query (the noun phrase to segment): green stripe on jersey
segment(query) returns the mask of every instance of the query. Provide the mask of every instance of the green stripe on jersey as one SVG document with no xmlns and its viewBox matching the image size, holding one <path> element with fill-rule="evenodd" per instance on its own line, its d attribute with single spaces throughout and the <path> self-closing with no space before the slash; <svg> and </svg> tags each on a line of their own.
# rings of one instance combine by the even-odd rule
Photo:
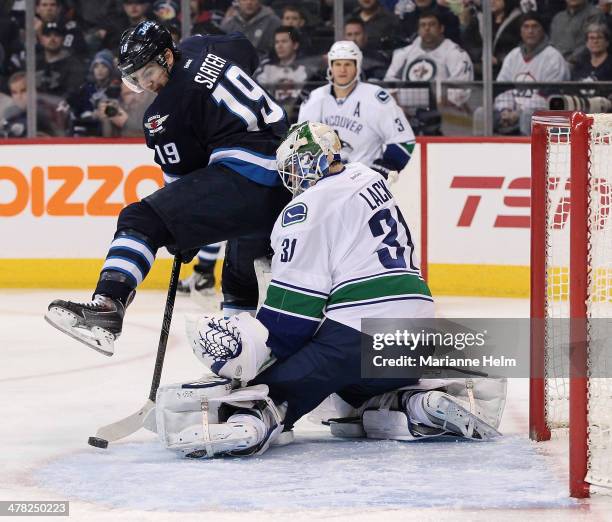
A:
<svg viewBox="0 0 612 522">
<path fill-rule="evenodd" d="M 328 303 L 330 306 L 336 304 L 359 301 L 392 296 L 412 294 L 431 296 L 431 293 L 427 285 L 422 279 L 415 275 L 407 274 L 399 274 L 401 275 L 381 276 L 365 281 L 360 281 L 346 285 L 331 294 Z"/>
<path fill-rule="evenodd" d="M 309 295 L 270 284 L 268 288 L 266 299 L 264 304 L 273 308 L 318 319 L 323 317 L 323 310 L 327 302 L 326 298 Z"/>
<path fill-rule="evenodd" d="M 415 147 L 416 144 L 414 143 L 401 143 L 400 145 L 406 150 L 409 156 L 411 156 Z"/>
</svg>

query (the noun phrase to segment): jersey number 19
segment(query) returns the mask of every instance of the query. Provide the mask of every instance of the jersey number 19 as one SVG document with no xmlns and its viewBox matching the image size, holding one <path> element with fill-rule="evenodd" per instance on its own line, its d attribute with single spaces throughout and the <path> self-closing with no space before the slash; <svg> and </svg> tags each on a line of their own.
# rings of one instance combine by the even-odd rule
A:
<svg viewBox="0 0 612 522">
<path fill-rule="evenodd" d="M 225 73 L 224 81 L 220 82 L 214 90 L 212 96 L 216 103 L 225 105 L 228 110 L 243 120 L 249 131 L 257 131 L 266 126 L 281 121 L 284 117 L 284 111 L 264 90 L 236 65 L 231 65 Z"/>
</svg>

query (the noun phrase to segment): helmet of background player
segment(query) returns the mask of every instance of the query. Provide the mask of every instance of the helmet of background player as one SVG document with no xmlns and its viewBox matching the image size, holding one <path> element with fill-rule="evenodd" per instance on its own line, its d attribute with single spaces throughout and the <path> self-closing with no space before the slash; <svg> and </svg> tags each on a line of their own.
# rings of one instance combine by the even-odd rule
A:
<svg viewBox="0 0 612 522">
<path fill-rule="evenodd" d="M 337 133 L 330 127 L 322 123 L 306 121 L 292 126 L 276 153 L 277 169 L 285 187 L 292 193 L 294 197 L 313 185 L 320 179 L 329 174 L 329 168 L 332 163 L 341 161 L 340 156 L 341 144 Z"/>
<path fill-rule="evenodd" d="M 363 54 L 355 42 L 346 40 L 336 42 L 332 45 L 328 53 L 328 60 L 327 79 L 337 87 L 341 87 L 345 88 L 349 87 L 359 79 L 361 73 L 361 69 L 363 58 Z M 335 84 L 332 74 L 332 62 L 335 60 L 351 60 L 355 61 L 356 67 L 356 75 L 348 84 L 344 85 Z"/>
<path fill-rule="evenodd" d="M 164 56 L 164 51 L 169 48 L 174 56 L 178 58 L 178 51 L 167 28 L 160 24 L 152 21 L 145 21 L 138 24 L 135 28 L 126 30 L 121 37 L 119 53 L 119 62 L 118 66 L 121 72 L 123 82 L 132 90 L 139 93 L 144 90 L 140 85 L 135 73 L 153 60 L 169 73 L 169 67 Z"/>
</svg>

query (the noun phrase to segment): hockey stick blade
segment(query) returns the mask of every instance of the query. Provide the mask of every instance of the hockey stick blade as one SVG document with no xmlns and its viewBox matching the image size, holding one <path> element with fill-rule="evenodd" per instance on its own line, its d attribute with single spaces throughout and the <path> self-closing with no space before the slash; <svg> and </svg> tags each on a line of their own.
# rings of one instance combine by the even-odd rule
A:
<svg viewBox="0 0 612 522">
<path fill-rule="evenodd" d="M 151 386 L 148 399 L 142 408 L 135 413 L 116 422 L 99 428 L 95 437 L 107 442 L 113 442 L 129 436 L 144 427 L 144 422 L 148 414 L 155 406 L 155 400 L 161 377 L 174 306 L 180 271 L 181 261 L 180 255 L 176 255 L 173 263 L 168 291 L 158 346 L 157 353 Z"/>
<path fill-rule="evenodd" d="M 113 423 L 99 428 L 95 437 L 103 439 L 109 442 L 113 442 L 124 438 L 140 430 L 144 425 L 144 421 L 148 413 L 155 407 L 155 403 L 148 399 L 144 406 L 139 410 L 133 414 Z"/>
</svg>

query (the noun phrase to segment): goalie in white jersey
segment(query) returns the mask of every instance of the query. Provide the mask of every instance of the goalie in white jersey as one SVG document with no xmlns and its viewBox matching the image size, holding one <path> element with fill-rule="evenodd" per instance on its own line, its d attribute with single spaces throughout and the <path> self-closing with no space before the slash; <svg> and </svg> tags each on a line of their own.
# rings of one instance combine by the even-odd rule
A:
<svg viewBox="0 0 612 522">
<path fill-rule="evenodd" d="M 436 386 L 417 386 L 418 379 L 366 379 L 361 377 L 361 318 L 429 318 L 434 316 L 434 302 L 416 263 L 410 231 L 382 175 L 360 163 L 341 164 L 338 134 L 325 124 L 305 122 L 294 126 L 277 151 L 277 164 L 284 184 L 295 196 L 276 221 L 272 235 L 272 277 L 265 300 L 255 319 L 246 313 L 227 319 L 207 317 L 188 323 L 188 335 L 194 353 L 210 370 L 227 380 L 162 387 L 157 397 L 157 427 L 165 446 L 196 456 L 259 454 L 288 434 L 297 420 L 317 407 L 330 394 L 337 394 L 363 417 L 352 426 L 351 435 L 403 440 L 446 433 L 485 440 L 499 433 L 476 413 Z M 237 379 L 250 386 L 230 391 L 230 379 Z"/>
<path fill-rule="evenodd" d="M 342 161 L 347 162 L 360 162 L 376 170 L 386 178 L 390 176 L 392 181 L 408 163 L 415 145 L 415 136 L 404 113 L 390 94 L 379 86 L 359 80 L 363 59 L 363 55 L 356 43 L 351 41 L 338 41 L 332 45 L 328 54 L 328 78 L 330 84 L 315 89 L 300 107 L 298 122 L 311 121 L 321 122 L 329 126 L 338 133 L 342 146 Z"/>
</svg>

